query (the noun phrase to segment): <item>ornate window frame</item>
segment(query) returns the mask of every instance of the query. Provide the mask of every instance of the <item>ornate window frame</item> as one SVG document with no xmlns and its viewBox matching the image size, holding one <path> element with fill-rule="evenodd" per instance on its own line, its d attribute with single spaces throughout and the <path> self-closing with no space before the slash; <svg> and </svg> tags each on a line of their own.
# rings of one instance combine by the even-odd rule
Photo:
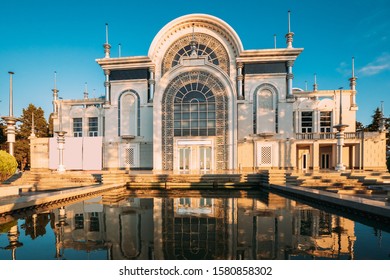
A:
<svg viewBox="0 0 390 280">
<path fill-rule="evenodd" d="M 174 170 L 174 157 L 173 153 L 174 137 L 174 107 L 176 94 L 182 87 L 193 83 L 197 83 L 207 85 L 212 91 L 215 97 L 216 119 L 216 128 L 215 145 L 215 155 L 216 169 L 220 170 L 227 169 L 228 165 L 228 114 L 229 116 L 228 107 L 228 95 L 225 87 L 218 78 L 207 72 L 199 70 L 200 71 L 192 71 L 183 73 L 177 76 L 171 81 L 169 83 L 163 94 L 162 101 L 162 166 L 163 170 Z"/>
</svg>

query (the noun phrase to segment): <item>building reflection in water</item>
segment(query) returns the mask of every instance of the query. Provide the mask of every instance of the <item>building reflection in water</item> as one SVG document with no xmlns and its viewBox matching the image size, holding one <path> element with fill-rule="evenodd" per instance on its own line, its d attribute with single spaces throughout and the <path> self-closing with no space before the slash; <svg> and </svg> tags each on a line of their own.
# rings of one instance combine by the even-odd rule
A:
<svg viewBox="0 0 390 280">
<path fill-rule="evenodd" d="M 34 215 L 27 218 L 22 228 L 33 239 L 46 233 L 45 227 L 49 222 L 55 236 L 55 259 L 66 259 L 66 253 L 68 249 L 85 253 L 103 251 L 107 259 L 123 260 L 168 259 L 224 259 L 293 259 L 310 258 L 353 259 L 355 236 L 353 221 L 327 213 L 271 193 L 265 193 L 260 196 L 243 198 L 183 197 L 155 198 L 121 198 L 116 201 L 108 200 L 103 196 L 53 210 L 49 213 Z M 16 248 L 23 245 L 18 241 L 19 233 L 16 223 L 8 232 L 9 245 L 5 249 L 12 250 L 14 259 Z"/>
</svg>

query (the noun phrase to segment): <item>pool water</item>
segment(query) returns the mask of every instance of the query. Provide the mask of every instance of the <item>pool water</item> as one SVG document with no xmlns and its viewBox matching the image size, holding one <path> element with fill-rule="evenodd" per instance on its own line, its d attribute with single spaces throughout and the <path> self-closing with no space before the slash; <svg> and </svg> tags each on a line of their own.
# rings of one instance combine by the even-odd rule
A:
<svg viewBox="0 0 390 280">
<path fill-rule="evenodd" d="M 296 259 L 343 259 L 386 260 L 390 259 L 390 237 L 389 228 L 380 221 L 366 220 L 362 217 L 347 215 L 330 209 L 318 208 L 268 192 L 240 193 L 229 196 L 218 193 L 197 194 L 188 196 L 185 191 L 162 197 L 145 195 L 138 197 L 129 195 L 115 199 L 109 194 L 96 197 L 78 203 L 62 205 L 55 209 L 39 211 L 33 214 L 19 214 L 19 218 L 9 217 L 0 221 L 0 260 L 39 260 L 65 259 L 74 260 L 184 260 L 204 260 L 256 259 L 273 260 Z"/>
</svg>

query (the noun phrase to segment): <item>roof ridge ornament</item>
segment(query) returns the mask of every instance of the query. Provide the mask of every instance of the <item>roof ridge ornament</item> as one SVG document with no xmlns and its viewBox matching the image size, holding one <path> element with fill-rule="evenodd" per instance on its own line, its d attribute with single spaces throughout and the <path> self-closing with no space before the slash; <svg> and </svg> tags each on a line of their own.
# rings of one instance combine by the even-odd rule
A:
<svg viewBox="0 0 390 280">
<path fill-rule="evenodd" d="M 191 48 L 191 52 L 190 57 L 192 58 L 196 58 L 198 57 L 197 50 L 197 42 L 195 38 L 195 34 L 194 29 L 195 24 L 193 22 L 192 24 L 192 39 L 190 43 Z"/>
</svg>

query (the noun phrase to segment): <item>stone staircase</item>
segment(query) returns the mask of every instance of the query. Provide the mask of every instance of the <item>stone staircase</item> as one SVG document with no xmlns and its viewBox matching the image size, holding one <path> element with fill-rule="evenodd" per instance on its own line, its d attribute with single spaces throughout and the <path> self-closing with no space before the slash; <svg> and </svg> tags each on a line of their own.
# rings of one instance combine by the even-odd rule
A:
<svg viewBox="0 0 390 280">
<path fill-rule="evenodd" d="M 379 188 L 373 188 L 366 184 L 373 181 L 373 178 L 368 179 L 362 174 L 357 175 L 353 175 L 347 172 L 343 173 L 335 172 L 315 172 L 309 173 L 291 172 L 286 174 L 286 185 L 291 186 L 298 186 L 319 189 L 323 190 L 337 193 L 342 194 L 348 194 L 355 195 L 360 194 L 369 195 L 387 193 Z M 375 181 L 379 183 L 379 180 Z"/>
<path fill-rule="evenodd" d="M 364 185 L 367 186 L 378 185 L 382 186 L 383 185 L 389 185 L 390 187 L 390 173 L 388 172 L 365 171 L 364 171 L 353 171 L 349 172 L 345 172 L 341 174 L 350 179 L 356 179 Z"/>
<path fill-rule="evenodd" d="M 124 171 L 122 172 L 103 173 L 102 180 L 104 184 L 117 183 L 122 183 L 129 188 L 192 188 L 196 189 L 223 188 L 252 188 L 259 187 L 259 185 L 261 174 L 253 173 L 255 174 L 174 174 L 144 174 L 128 173 Z"/>
<path fill-rule="evenodd" d="M 92 174 L 83 172 L 71 171 L 73 172 L 57 173 L 48 171 L 46 172 L 37 172 L 29 171 L 27 172 L 23 172 L 15 181 L 12 177 L 8 180 L 2 183 L 5 185 L 19 186 L 22 192 L 33 191 L 37 191 L 58 190 L 62 189 L 78 187 L 83 186 L 100 184 L 102 179 L 101 178 L 101 174 Z"/>
</svg>

